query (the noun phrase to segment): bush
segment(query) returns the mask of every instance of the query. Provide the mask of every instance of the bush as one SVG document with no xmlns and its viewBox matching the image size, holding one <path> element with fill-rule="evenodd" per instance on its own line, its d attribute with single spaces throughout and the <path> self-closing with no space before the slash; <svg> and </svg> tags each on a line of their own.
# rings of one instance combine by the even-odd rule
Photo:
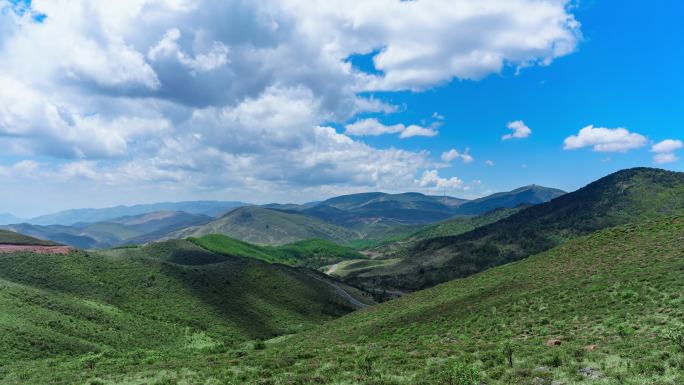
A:
<svg viewBox="0 0 684 385">
<path fill-rule="evenodd" d="M 682 353 L 684 353 L 684 326 L 679 326 L 679 327 L 668 329 L 664 334 L 664 338 L 673 344 L 674 344 L 677 349 Z"/>
<path fill-rule="evenodd" d="M 479 371 L 475 367 L 458 362 L 447 364 L 445 368 L 438 374 L 438 384 L 449 385 L 478 385 L 481 377 Z"/>
</svg>

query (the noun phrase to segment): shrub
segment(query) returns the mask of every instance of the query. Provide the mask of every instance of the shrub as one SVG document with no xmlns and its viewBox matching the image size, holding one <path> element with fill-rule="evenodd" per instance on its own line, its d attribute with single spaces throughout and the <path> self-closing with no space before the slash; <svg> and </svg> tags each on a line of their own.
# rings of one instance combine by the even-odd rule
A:
<svg viewBox="0 0 684 385">
<path fill-rule="evenodd" d="M 356 361 L 356 365 L 364 376 L 369 377 L 371 376 L 373 368 L 374 363 L 373 358 L 368 354 L 366 354 L 362 356 Z"/>
<path fill-rule="evenodd" d="M 684 326 L 679 326 L 679 327 L 668 329 L 670 330 L 665 331 L 664 335 L 663 335 L 665 339 L 674 344 L 677 349 L 682 353 L 684 353 Z"/>
<path fill-rule="evenodd" d="M 266 349 L 266 343 L 262 340 L 259 340 L 255 341 L 253 346 L 254 350 L 262 350 Z"/>
<path fill-rule="evenodd" d="M 459 362 L 450 363 L 438 374 L 438 383 L 445 385 L 478 385 L 481 377 L 479 372 L 476 367 Z"/>
</svg>

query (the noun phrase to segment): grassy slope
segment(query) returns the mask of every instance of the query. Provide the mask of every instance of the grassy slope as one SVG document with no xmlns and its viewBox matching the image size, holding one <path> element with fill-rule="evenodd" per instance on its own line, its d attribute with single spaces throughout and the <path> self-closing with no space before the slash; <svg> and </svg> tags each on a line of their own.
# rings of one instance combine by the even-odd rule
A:
<svg viewBox="0 0 684 385">
<path fill-rule="evenodd" d="M 260 259 L 272 263 L 280 263 L 295 266 L 302 266 L 316 268 L 343 260 L 364 258 L 361 254 L 350 248 L 338 245 L 329 241 L 315 239 L 300 241 L 280 246 L 260 246 L 237 240 L 218 234 L 212 234 L 197 238 L 189 238 L 190 241 L 210 251 L 223 255 Z"/>
<path fill-rule="evenodd" d="M 279 245 L 314 238 L 330 240 L 344 243 L 359 236 L 356 232 L 323 221 L 319 219 L 295 213 L 268 209 L 254 206 L 237 209 L 214 221 L 202 226 L 192 227 L 174 234 L 177 238 L 198 237 L 211 234 L 223 234 L 239 240 L 262 245 Z"/>
<path fill-rule="evenodd" d="M 104 361 L 87 375 L 105 377 L 109 383 L 138 383 L 147 378 L 150 384 L 187 383 L 258 384 L 435 384 L 472 384 L 450 381 L 446 377 L 457 372 L 458 363 L 478 372 L 480 377 L 472 385 L 482 380 L 489 385 L 518 384 L 551 384 L 552 379 L 563 384 L 631 385 L 644 384 L 678 385 L 684 383 L 684 354 L 664 337 L 667 331 L 684 327 L 684 216 L 603 230 L 590 236 L 577 239 L 544 253 L 463 279 L 454 281 L 349 315 L 283 341 L 276 341 L 263 351 L 168 357 L 161 363 L 145 365 L 133 360 L 110 362 Z M 598 380 L 589 380 L 579 373 L 580 368 L 598 369 L 604 377 Z M 50 377 L 55 369 L 38 368 L 33 375 L 43 380 Z M 511 343 L 513 354 L 513 367 L 509 367 L 502 348 Z M 561 339 L 561 346 L 548 347 L 545 342 L 550 339 Z M 59 370 L 68 371 L 77 364 L 63 363 Z M 594 350 L 586 351 L 588 345 L 597 345 Z"/>
<path fill-rule="evenodd" d="M 363 271 L 360 275 L 348 277 L 350 284 L 365 287 L 390 287 L 414 290 L 479 272 L 491 267 L 518 260 L 549 249 L 566 240 L 612 226 L 684 213 L 684 174 L 656 169 L 637 168 L 617 172 L 599 180 L 575 192 L 566 194 L 547 203 L 532 206 L 502 220 L 458 236 L 438 237 L 420 244 L 422 249 L 415 248 L 408 258 L 390 267 Z"/>
<path fill-rule="evenodd" d="M 39 255 L 26 253 L 0 254 L 0 351 L 0 367 L 8 362 L 58 356 L 72 357 L 91 352 L 127 352 L 142 349 L 190 351 L 203 347 L 224 348 L 249 340 L 297 332 L 351 311 L 350 306 L 336 295 L 328 285 L 299 270 L 251 259 L 214 256 L 223 262 L 204 265 L 180 265 L 166 260 L 181 262 L 173 253 L 184 254 L 186 258 L 207 257 L 208 252 L 184 241 L 176 241 L 172 243 L 113 251 L 111 255 L 77 252 L 67 256 Z M 5 373 L 0 369 L 0 383 L 7 383 L 2 379 Z"/>
<path fill-rule="evenodd" d="M 30 245 L 49 246 L 53 246 L 58 244 L 53 242 L 35 238 L 7 230 L 0 230 L 0 244 Z"/>
</svg>

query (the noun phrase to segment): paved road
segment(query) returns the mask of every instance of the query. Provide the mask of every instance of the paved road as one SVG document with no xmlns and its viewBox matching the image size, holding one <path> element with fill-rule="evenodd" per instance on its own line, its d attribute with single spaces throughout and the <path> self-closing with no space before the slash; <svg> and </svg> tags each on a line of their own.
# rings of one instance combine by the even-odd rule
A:
<svg viewBox="0 0 684 385">
<path fill-rule="evenodd" d="M 325 283 L 335 289 L 336 292 L 341 296 L 346 299 L 349 303 L 360 309 L 370 306 L 359 301 L 351 295 L 348 292 L 338 285 L 332 282 L 319 277 L 313 274 L 310 274 L 311 277 L 315 279 Z"/>
</svg>

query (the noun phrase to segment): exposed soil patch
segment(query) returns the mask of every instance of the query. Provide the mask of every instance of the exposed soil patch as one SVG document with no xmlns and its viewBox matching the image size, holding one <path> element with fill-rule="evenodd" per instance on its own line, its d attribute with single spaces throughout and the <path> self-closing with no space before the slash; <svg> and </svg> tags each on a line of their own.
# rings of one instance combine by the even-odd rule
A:
<svg viewBox="0 0 684 385">
<path fill-rule="evenodd" d="M 66 246 L 47 246 L 25 245 L 0 244 L 0 253 L 25 252 L 29 252 L 43 254 L 56 254 L 65 255 L 70 253 L 74 250 L 70 247 Z"/>
</svg>

